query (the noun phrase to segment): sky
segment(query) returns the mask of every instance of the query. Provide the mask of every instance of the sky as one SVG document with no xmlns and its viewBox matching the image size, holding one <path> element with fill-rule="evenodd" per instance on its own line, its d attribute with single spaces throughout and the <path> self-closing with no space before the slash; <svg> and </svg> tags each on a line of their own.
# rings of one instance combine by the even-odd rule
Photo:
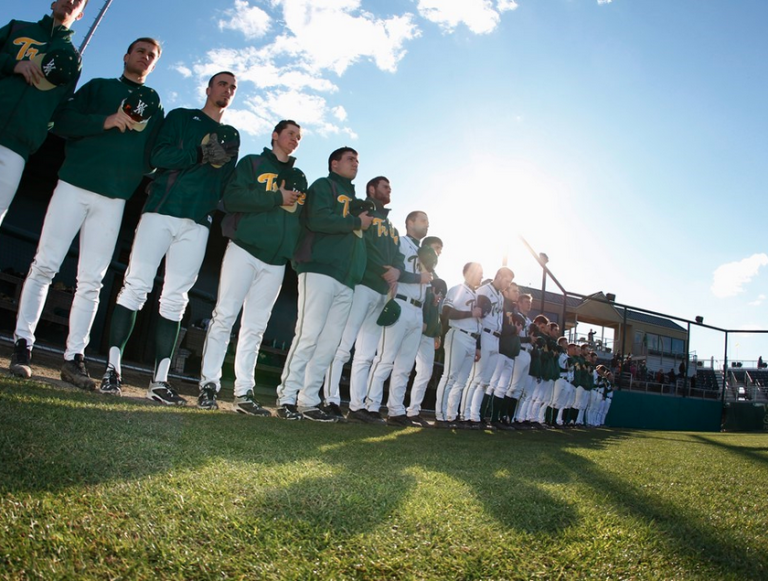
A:
<svg viewBox="0 0 768 581">
<path fill-rule="evenodd" d="M 477 260 L 491 277 L 506 256 L 519 284 L 541 287 L 541 269 L 519 238 L 550 257 L 548 267 L 568 291 L 584 294 L 604 291 L 626 304 L 733 330 L 768 329 L 768 256 L 765 209 L 768 148 L 768 3 L 763 1 L 637 0 L 115 0 L 85 52 L 82 80 L 119 75 L 126 47 L 137 36 L 153 36 L 163 42 L 163 56 L 147 83 L 160 93 L 166 109 L 203 106 L 206 78 L 221 69 L 236 72 L 240 88 L 224 120 L 242 131 L 241 154 L 261 152 L 278 120 L 295 118 L 304 132 L 296 163 L 311 180 L 327 175 L 327 158 L 332 150 L 348 144 L 359 152 L 358 194 L 372 176 L 387 175 L 393 187 L 391 219 L 403 232 L 405 216 L 416 208 L 429 214 L 431 232 L 446 243 L 437 272 L 451 285 L 460 283 L 462 264 Z M 727 357 L 749 360 L 768 355 L 768 335 L 730 334 Z M 690 345 L 700 358 L 723 358 L 724 334 L 694 327 Z M 49 3 L 30 1 L 3 7 L 2 20 L 41 18 Z M 83 19 L 73 26 L 78 46 L 104 2 L 91 0 Z"/>
</svg>

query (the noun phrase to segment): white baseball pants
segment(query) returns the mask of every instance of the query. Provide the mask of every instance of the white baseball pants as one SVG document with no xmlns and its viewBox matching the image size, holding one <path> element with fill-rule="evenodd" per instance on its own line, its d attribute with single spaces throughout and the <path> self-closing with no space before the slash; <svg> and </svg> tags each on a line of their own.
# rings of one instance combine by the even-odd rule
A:
<svg viewBox="0 0 768 581">
<path fill-rule="evenodd" d="M 472 378 L 468 381 L 462 401 L 462 419 L 477 422 L 481 420 L 480 413 L 482 402 L 488 388 L 500 354 L 498 350 L 499 339 L 491 334 L 483 332 L 481 339 L 481 359 L 473 364 Z"/>
<path fill-rule="evenodd" d="M 356 285 L 350 311 L 339 345 L 324 380 L 324 397 L 326 404 L 334 403 L 340 405 L 339 385 L 344 364 L 349 361 L 351 349 L 355 346 L 355 354 L 353 362 L 353 372 L 350 378 L 350 410 L 358 410 L 363 408 L 369 370 L 374 357 L 381 333 L 381 328 L 375 323 L 386 301 L 385 296 L 364 285 Z"/>
<path fill-rule="evenodd" d="M 506 397 L 510 391 L 512 376 L 515 364 L 515 360 L 508 357 L 502 354 L 499 354 L 494 372 L 491 378 L 490 385 L 493 395 L 497 397 Z"/>
<path fill-rule="evenodd" d="M 296 404 L 301 412 L 320 405 L 319 393 L 323 378 L 332 360 L 340 341 L 352 303 L 353 290 L 329 276 L 316 273 L 303 273 L 298 275 L 298 313 L 295 334 L 286 361 L 277 391 L 279 405 Z"/>
<path fill-rule="evenodd" d="M 431 379 L 434 370 L 435 346 L 435 338 L 422 335 L 420 341 L 418 351 L 416 357 L 416 375 L 412 384 L 409 405 L 405 413 L 410 417 L 414 417 L 420 415 L 421 407 L 426 391 L 428 384 Z"/>
<path fill-rule="evenodd" d="M 274 304 L 279 294 L 283 279 L 285 267 L 265 263 L 230 240 L 222 262 L 217 301 L 206 337 L 203 352 L 200 386 L 213 381 L 219 391 L 223 364 L 234 324 L 242 308 L 242 315 L 235 356 L 235 373 L 234 396 L 242 396 L 255 387 L 255 368 L 260 347 Z"/>
<path fill-rule="evenodd" d="M 153 213 L 144 213 L 137 227 L 124 284 L 117 298 L 117 304 L 133 311 L 141 310 L 149 293 L 152 289 L 159 265 L 165 255 L 165 272 L 163 286 L 161 291 L 159 312 L 162 317 L 171 321 L 181 321 L 188 303 L 188 292 L 195 282 L 204 257 L 209 232 L 208 228 L 189 219 L 169 216 Z"/>
<path fill-rule="evenodd" d="M 378 353 L 373 361 L 369 376 L 365 403 L 367 411 L 376 413 L 380 412 L 384 382 L 391 376 L 387 406 L 389 416 L 405 415 L 404 399 L 410 373 L 413 367 L 420 343 L 423 320 L 422 309 L 406 301 L 395 299 L 401 307 L 401 313 L 397 321 L 389 327 L 382 328 L 378 349 Z"/>
<path fill-rule="evenodd" d="M 446 336 L 444 371 L 437 388 L 436 407 L 435 413 L 438 421 L 452 421 L 456 419 L 463 389 L 471 371 L 476 349 L 476 340 L 469 335 L 451 327 Z"/>
<path fill-rule="evenodd" d="M 15 152 L 3 146 L 0 146 L 0 226 L 16 193 L 24 170 L 25 164 L 24 158 Z"/>
<path fill-rule="evenodd" d="M 79 231 L 79 253 L 76 290 L 73 300 L 69 318 L 69 330 L 64 358 L 70 361 L 77 354 L 83 354 L 90 340 L 90 332 L 97 312 L 102 282 L 111 261 L 119 232 L 125 204 L 124 200 L 111 198 L 59 181 L 49 204 L 34 260 L 31 265 L 21 293 L 15 334 L 15 339 L 25 338 L 30 347 L 35 341 L 34 333 L 39 322 L 51 283 L 65 258 L 72 242 Z"/>
</svg>

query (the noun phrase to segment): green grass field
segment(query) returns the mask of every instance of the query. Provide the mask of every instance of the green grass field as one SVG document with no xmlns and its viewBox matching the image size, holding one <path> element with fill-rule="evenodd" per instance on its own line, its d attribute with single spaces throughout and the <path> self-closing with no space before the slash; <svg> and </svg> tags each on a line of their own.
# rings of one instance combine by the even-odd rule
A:
<svg viewBox="0 0 768 581">
<path fill-rule="evenodd" d="M 163 407 L 0 378 L 0 579 L 476 579 L 768 579 L 768 436 L 761 434 L 727 434 L 599 430 L 508 433 L 455 432 L 352 425 L 321 425 Z"/>
</svg>

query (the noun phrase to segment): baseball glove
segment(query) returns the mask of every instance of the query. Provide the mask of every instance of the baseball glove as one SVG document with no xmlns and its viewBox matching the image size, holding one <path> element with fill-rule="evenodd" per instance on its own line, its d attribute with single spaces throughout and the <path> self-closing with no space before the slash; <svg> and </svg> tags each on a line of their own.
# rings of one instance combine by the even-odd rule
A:
<svg viewBox="0 0 768 581">
<path fill-rule="evenodd" d="M 418 248 L 418 256 L 419 260 L 426 271 L 433 273 L 438 261 L 437 255 L 433 248 L 429 246 L 423 246 Z"/>
</svg>

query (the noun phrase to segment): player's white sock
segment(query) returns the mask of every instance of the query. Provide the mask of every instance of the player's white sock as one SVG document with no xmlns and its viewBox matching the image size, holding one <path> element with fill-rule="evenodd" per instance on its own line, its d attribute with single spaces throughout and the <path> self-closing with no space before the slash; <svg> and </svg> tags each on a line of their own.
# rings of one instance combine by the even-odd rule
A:
<svg viewBox="0 0 768 581">
<path fill-rule="evenodd" d="M 170 358 L 163 358 L 157 365 L 153 382 L 168 382 L 168 374 L 170 367 Z"/>
<path fill-rule="evenodd" d="M 121 355 L 120 350 L 117 346 L 112 346 L 109 350 L 108 363 L 112 365 L 118 375 L 118 376 L 122 376 L 121 369 Z"/>
</svg>

